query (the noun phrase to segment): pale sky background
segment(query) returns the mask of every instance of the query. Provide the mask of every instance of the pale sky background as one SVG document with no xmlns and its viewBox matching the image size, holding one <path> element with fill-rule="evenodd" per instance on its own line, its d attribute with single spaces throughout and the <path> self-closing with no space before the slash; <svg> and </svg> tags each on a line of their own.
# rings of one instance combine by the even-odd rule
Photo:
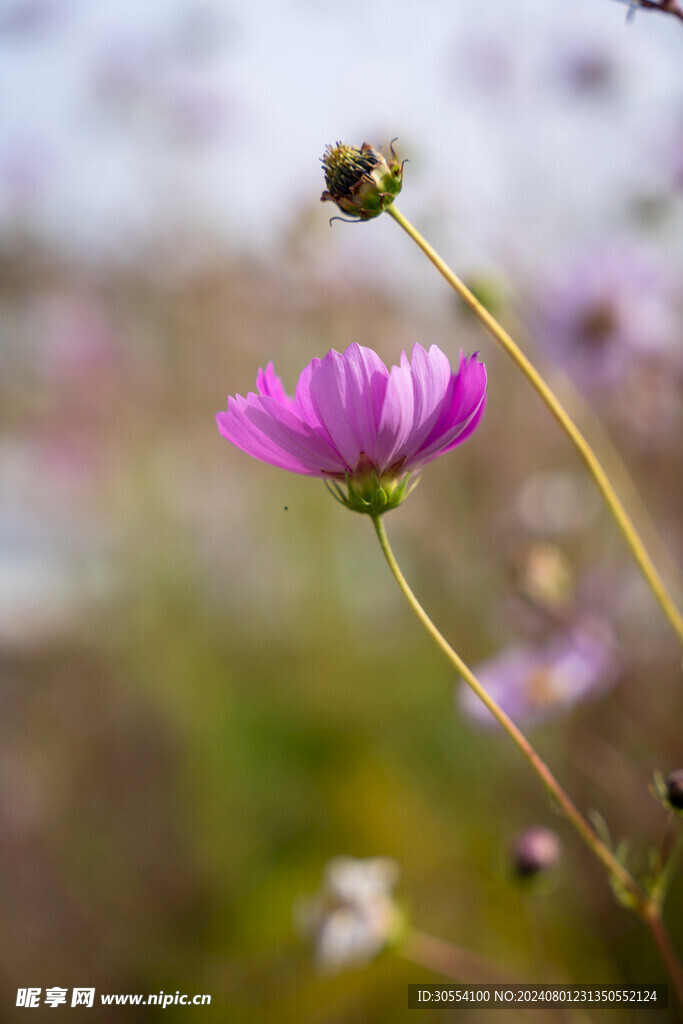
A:
<svg viewBox="0 0 683 1024">
<path fill-rule="evenodd" d="M 487 262 L 533 259 L 548 244 L 608 232 L 622 219 L 625 193 L 645 192 L 665 179 L 674 131 L 683 146 L 683 29 L 673 18 L 641 12 L 627 25 L 627 7 L 609 0 L 437 0 L 382 0 L 343 6 L 319 0 L 107 0 L 0 0 L 0 230 L 22 220 L 41 236 L 94 256 L 125 258 L 155 232 L 205 222 L 226 244 L 267 254 L 275 236 L 307 211 L 326 225 L 333 208 L 314 206 L 324 185 L 319 159 L 327 141 L 383 143 L 398 135 L 398 154 L 410 157 L 400 206 L 439 242 Z M 611 85 L 601 92 L 579 91 L 571 86 L 572 67 L 596 54 L 607 64 Z M 385 233 L 397 227 L 339 228 L 340 246 L 359 248 L 350 233 L 360 229 L 369 264 L 387 250 Z M 676 244 L 673 230 L 662 241 L 663 250 Z"/>
</svg>

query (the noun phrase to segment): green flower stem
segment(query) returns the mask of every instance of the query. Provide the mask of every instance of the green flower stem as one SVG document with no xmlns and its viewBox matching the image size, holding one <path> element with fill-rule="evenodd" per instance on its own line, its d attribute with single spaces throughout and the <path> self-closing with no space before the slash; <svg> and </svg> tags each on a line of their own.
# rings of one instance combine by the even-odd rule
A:
<svg viewBox="0 0 683 1024">
<path fill-rule="evenodd" d="M 383 552 L 391 570 L 410 606 L 419 620 L 454 667 L 489 710 L 520 750 L 578 832 L 613 877 L 642 904 L 647 900 L 646 895 L 625 868 L 598 837 L 594 829 L 578 810 L 554 777 L 548 767 L 516 725 L 490 696 L 466 664 L 449 644 L 428 616 L 413 593 L 403 575 L 390 546 L 383 521 L 380 517 L 372 518 Z"/>
<path fill-rule="evenodd" d="M 591 825 L 576 807 L 543 760 L 516 725 L 487 692 L 467 665 L 445 639 L 424 610 L 409 586 L 393 554 L 381 516 L 371 516 L 383 552 L 390 569 L 413 612 L 446 657 L 507 733 L 544 784 L 558 806 L 607 871 L 613 884 L 627 894 L 629 903 L 649 929 L 675 986 L 681 1006 L 683 1006 L 683 974 L 662 920 L 660 903 L 649 897 L 627 869 L 601 840 Z"/>
<path fill-rule="evenodd" d="M 460 297 L 501 345 L 534 387 L 574 445 L 601 492 L 634 557 L 663 611 L 681 640 L 683 642 L 683 617 L 652 561 L 631 520 L 592 448 L 556 396 L 514 341 L 408 220 L 392 204 L 385 209 L 416 243 Z"/>
<path fill-rule="evenodd" d="M 583 424 L 589 444 L 611 480 L 628 504 L 635 527 L 643 542 L 649 549 L 656 562 L 667 567 L 667 580 L 669 588 L 676 594 L 683 592 L 683 582 L 681 575 L 659 533 L 639 490 L 621 456 L 598 415 L 569 378 L 557 370 L 550 386 L 575 422 Z"/>
<path fill-rule="evenodd" d="M 662 918 L 661 905 L 654 900 L 649 900 L 646 906 L 643 919 L 651 934 L 658 949 L 662 961 L 673 983 L 679 1005 L 683 1009 L 683 969 L 674 949 Z"/>
</svg>

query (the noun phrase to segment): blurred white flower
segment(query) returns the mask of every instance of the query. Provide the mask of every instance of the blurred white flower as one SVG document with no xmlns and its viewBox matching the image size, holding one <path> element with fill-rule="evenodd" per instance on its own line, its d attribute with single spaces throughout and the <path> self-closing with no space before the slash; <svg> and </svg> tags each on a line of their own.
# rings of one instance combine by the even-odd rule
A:
<svg viewBox="0 0 683 1024">
<path fill-rule="evenodd" d="M 302 933 L 313 941 L 316 963 L 323 969 L 331 970 L 363 965 L 371 961 L 396 934 L 401 922 L 401 916 L 392 898 L 392 890 L 399 879 L 399 866 L 390 858 L 357 859 L 340 855 L 327 863 L 319 893 L 302 899 L 295 907 L 295 919 Z"/>
</svg>

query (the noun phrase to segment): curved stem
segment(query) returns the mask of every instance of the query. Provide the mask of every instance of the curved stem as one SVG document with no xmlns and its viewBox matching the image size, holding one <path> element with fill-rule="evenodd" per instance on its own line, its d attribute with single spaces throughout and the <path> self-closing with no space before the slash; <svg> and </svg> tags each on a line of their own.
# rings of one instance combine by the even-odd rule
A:
<svg viewBox="0 0 683 1024">
<path fill-rule="evenodd" d="M 683 979 L 677 959 L 661 917 L 661 908 L 642 888 L 627 869 L 601 840 L 585 817 L 579 811 L 549 768 L 521 731 L 483 687 L 473 672 L 446 640 L 424 610 L 408 584 L 393 554 L 381 516 L 371 516 L 383 552 L 390 569 L 413 612 L 446 657 L 507 733 L 546 787 L 563 813 L 608 872 L 610 878 L 628 894 L 630 904 L 648 927 L 657 945 L 665 965 L 676 987 L 679 999 L 683 1006 Z"/>
<path fill-rule="evenodd" d="M 483 956 L 411 927 L 400 951 L 404 958 L 422 967 L 456 981 L 472 983 L 518 983 L 519 979 L 514 976 Z"/>
<path fill-rule="evenodd" d="M 372 518 L 383 552 L 391 570 L 414 613 L 458 672 L 489 710 L 519 749 L 583 839 L 612 875 L 641 902 L 645 902 L 645 895 L 630 874 L 599 838 L 590 824 L 576 808 L 548 767 L 517 726 L 487 692 L 470 669 L 446 640 L 428 616 L 410 588 L 399 567 L 389 543 L 383 521 L 380 517 Z"/>
<path fill-rule="evenodd" d="M 405 959 L 418 966 L 457 982 L 469 984 L 522 984 L 519 978 L 487 958 L 481 955 L 424 932 L 411 928 L 399 952 Z M 544 1013 L 542 1009 L 540 1020 L 546 1019 L 563 1021 L 567 1019 L 562 1010 L 546 1008 Z"/>
<path fill-rule="evenodd" d="M 645 909 L 644 920 L 657 946 L 662 961 L 673 983 L 679 1004 L 683 1008 L 683 969 L 674 949 L 662 918 L 661 905 L 651 899 Z"/>
<path fill-rule="evenodd" d="M 398 209 L 392 204 L 386 210 L 416 243 L 455 291 L 505 350 L 533 386 L 574 445 L 601 492 L 634 557 L 663 611 L 681 640 L 683 642 L 683 617 L 656 568 L 622 503 L 616 494 L 601 464 L 587 441 L 559 400 L 511 337 L 472 293 Z"/>
<path fill-rule="evenodd" d="M 560 371 L 556 370 L 549 385 L 577 425 L 582 423 L 588 443 L 605 471 L 628 505 L 636 530 L 656 561 L 667 566 L 667 581 L 670 590 L 677 594 L 682 592 L 682 581 L 679 569 L 662 539 L 636 484 L 619 451 L 606 430 L 599 416 L 571 380 Z"/>
</svg>

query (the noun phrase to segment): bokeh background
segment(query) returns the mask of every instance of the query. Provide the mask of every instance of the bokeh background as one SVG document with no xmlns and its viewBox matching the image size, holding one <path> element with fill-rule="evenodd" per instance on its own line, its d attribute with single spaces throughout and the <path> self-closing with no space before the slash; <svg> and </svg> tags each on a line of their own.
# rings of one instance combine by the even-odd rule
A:
<svg viewBox="0 0 683 1024">
<path fill-rule="evenodd" d="M 518 752 L 464 702 L 452 671 L 409 615 L 380 555 L 370 523 L 333 503 L 321 484 L 253 462 L 218 436 L 213 415 L 272 358 L 288 389 L 311 358 L 356 341 L 376 348 L 390 364 L 415 342 L 480 352 L 489 370 L 489 405 L 482 427 L 467 444 L 431 466 L 411 499 L 386 519 L 400 562 L 426 607 L 465 659 L 485 672 L 581 808 L 603 814 L 614 838 L 631 837 L 633 870 L 646 870 L 648 850 L 662 841 L 667 814 L 647 790 L 654 773 L 683 765 L 680 650 L 574 453 L 531 390 L 389 217 L 362 225 L 330 224 L 319 159 L 329 141 L 389 143 L 408 161 L 400 206 L 496 311 L 559 389 L 605 460 L 671 584 L 683 559 L 681 464 L 683 353 L 683 29 L 674 19 L 605 0 L 424 0 L 374 0 L 366 5 L 234 0 L 0 0 L 0 805 L 2 1018 L 15 1019 L 16 988 L 86 985 L 103 992 L 212 994 L 212 1007 L 165 1009 L 163 1019 L 363 1024 L 432 1018 L 407 1008 L 407 984 L 442 977 L 394 952 L 338 971 L 318 961 L 296 926 L 299 899 L 317 889 L 327 861 L 337 855 L 393 857 L 401 869 L 397 900 L 414 928 L 481 955 L 521 981 L 643 983 L 666 980 L 646 933 L 614 900 L 601 870 L 553 810 Z M 508 853 L 518 832 L 539 823 L 556 830 L 563 858 L 542 884 L 520 886 Z M 157 1020 L 161 1009 L 62 1009 L 95 1020 Z M 683 881 L 672 885 L 666 917 L 683 950 Z"/>
</svg>

